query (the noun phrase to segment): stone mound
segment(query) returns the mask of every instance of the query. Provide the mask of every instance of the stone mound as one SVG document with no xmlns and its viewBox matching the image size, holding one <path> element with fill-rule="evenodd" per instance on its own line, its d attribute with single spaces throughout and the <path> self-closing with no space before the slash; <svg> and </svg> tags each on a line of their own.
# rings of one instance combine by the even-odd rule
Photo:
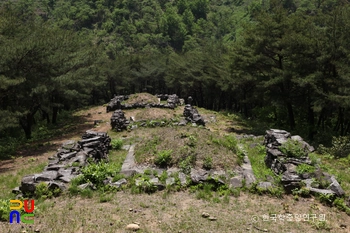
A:
<svg viewBox="0 0 350 233">
<path fill-rule="evenodd" d="M 82 140 L 78 141 L 78 142 L 71 140 L 64 142 L 55 155 L 49 158 L 49 162 L 42 173 L 29 175 L 22 177 L 21 186 L 14 189 L 13 192 L 17 194 L 25 193 L 26 194 L 34 194 L 37 185 L 42 182 L 48 183 L 48 189 L 53 189 L 58 188 L 62 190 L 66 189 L 66 185 L 75 177 L 80 174 L 80 168 L 85 166 L 90 162 L 98 162 L 102 160 L 108 160 L 108 155 L 111 140 L 107 133 L 99 132 L 88 130 L 82 136 Z"/>
<path fill-rule="evenodd" d="M 298 189 L 304 186 L 312 192 L 314 193 L 327 194 L 334 194 L 338 196 L 342 196 L 345 194 L 335 177 L 323 171 L 315 164 L 313 164 L 308 155 L 315 150 L 298 135 L 292 136 L 288 131 L 276 129 L 271 129 L 266 131 L 264 143 L 266 150 L 265 164 L 277 174 L 282 174 L 282 183 L 286 191 L 290 192 L 295 189 Z M 302 172 L 301 174 L 297 172 L 297 166 L 313 166 L 315 171 L 313 172 Z M 294 156 L 286 150 L 280 149 L 284 147 L 298 152 L 298 156 Z"/>
</svg>

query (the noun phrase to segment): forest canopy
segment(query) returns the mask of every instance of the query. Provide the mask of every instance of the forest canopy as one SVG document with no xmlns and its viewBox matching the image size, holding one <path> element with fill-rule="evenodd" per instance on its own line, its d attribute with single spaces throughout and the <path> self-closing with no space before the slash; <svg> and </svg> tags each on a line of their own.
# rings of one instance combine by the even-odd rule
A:
<svg viewBox="0 0 350 233">
<path fill-rule="evenodd" d="M 350 70 L 350 6 L 348 0 L 232 0 L 176 0 L 172 1 L 162 0 L 75 0 L 7 0 L 0 3 L 0 134 L 4 137 L 11 134 L 13 128 L 22 128 L 26 137 L 30 139 L 33 126 L 41 119 L 48 124 L 56 124 L 59 112 L 63 109 L 69 110 L 88 105 L 106 103 L 115 95 L 147 91 L 151 93 L 175 93 L 184 98 L 191 95 L 198 106 L 210 109 L 240 112 L 246 117 L 272 123 L 288 130 L 296 130 L 310 139 L 324 135 L 347 135 L 350 131 Z"/>
</svg>

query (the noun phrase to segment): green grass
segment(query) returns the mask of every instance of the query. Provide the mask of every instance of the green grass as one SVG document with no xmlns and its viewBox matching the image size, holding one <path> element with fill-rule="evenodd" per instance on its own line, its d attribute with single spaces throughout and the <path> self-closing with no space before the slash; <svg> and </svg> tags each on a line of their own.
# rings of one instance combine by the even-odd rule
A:
<svg viewBox="0 0 350 233">
<path fill-rule="evenodd" d="M 223 136 L 214 132 L 209 131 L 203 128 L 188 126 L 181 127 L 163 127 L 144 129 L 142 128 L 138 129 L 139 135 L 141 140 L 137 143 L 135 150 L 135 159 L 137 163 L 142 164 L 146 163 L 153 164 L 160 158 L 166 157 L 168 156 L 161 156 L 164 151 L 172 151 L 171 156 L 171 164 L 178 167 L 190 165 L 194 167 L 202 168 L 204 163 L 214 169 L 228 169 L 236 166 L 238 161 L 236 142 L 233 136 Z M 213 161 L 208 160 L 208 155 L 210 155 Z M 147 134 L 143 135 L 145 130 L 147 130 Z"/>
<path fill-rule="evenodd" d="M 15 173 L 10 172 L 12 173 L 2 174 L 0 177 L 0 186 L 1 190 L 0 195 L 0 199 L 7 199 L 12 198 L 15 196 L 11 192 L 12 189 L 20 185 L 21 180 L 25 175 L 29 175 L 42 172 L 44 168 L 47 164 L 47 162 L 46 162 L 38 164 L 32 162 L 30 166 L 25 166 L 25 168 L 23 168 Z"/>
<path fill-rule="evenodd" d="M 251 140 L 247 139 L 249 140 L 245 140 L 245 148 L 247 152 L 247 154 L 252 166 L 253 172 L 256 177 L 258 181 L 267 181 L 267 176 L 273 177 L 276 181 L 280 181 L 280 177 L 275 174 L 271 169 L 267 167 L 264 160 L 266 156 L 266 150 L 264 146 L 258 143 L 260 142 L 256 140 Z M 252 147 L 249 145 L 253 143 L 257 143 L 256 147 Z"/>
</svg>

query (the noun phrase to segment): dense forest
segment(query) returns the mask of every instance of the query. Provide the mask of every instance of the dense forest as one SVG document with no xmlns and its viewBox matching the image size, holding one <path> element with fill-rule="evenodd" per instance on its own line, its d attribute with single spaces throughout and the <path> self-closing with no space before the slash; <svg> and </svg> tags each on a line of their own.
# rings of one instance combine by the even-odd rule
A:
<svg viewBox="0 0 350 233">
<path fill-rule="evenodd" d="M 346 135 L 350 133 L 350 7 L 349 0 L 171 0 L 8 0 L 1 0 L 0 7 L 0 137 L 5 138 L 17 136 L 19 129 L 26 138 L 31 138 L 33 127 L 40 122 L 55 124 L 62 110 L 72 110 L 85 106 L 106 103 L 115 95 L 139 92 L 160 93 L 175 93 L 184 98 L 191 95 L 197 106 L 215 110 L 225 110 L 237 112 L 248 118 L 263 121 L 285 129 L 295 131 L 313 141 L 326 135 Z"/>
</svg>

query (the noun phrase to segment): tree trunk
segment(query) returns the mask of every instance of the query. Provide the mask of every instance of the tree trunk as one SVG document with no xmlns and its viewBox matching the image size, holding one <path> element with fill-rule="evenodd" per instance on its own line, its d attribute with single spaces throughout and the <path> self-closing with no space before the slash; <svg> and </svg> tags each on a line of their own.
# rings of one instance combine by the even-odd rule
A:
<svg viewBox="0 0 350 233">
<path fill-rule="evenodd" d="M 58 123 L 57 122 L 58 108 L 59 107 L 53 107 L 52 122 L 54 124 Z"/>
<path fill-rule="evenodd" d="M 295 122 L 293 108 L 291 103 L 289 102 L 287 102 L 286 105 L 288 112 L 288 117 L 291 130 L 293 130 L 295 127 Z"/>
<path fill-rule="evenodd" d="M 20 124 L 22 128 L 24 131 L 26 138 L 29 139 L 31 138 L 31 135 L 32 131 L 31 131 L 33 123 L 33 117 L 32 113 L 29 113 L 24 116 L 20 118 Z"/>
</svg>

